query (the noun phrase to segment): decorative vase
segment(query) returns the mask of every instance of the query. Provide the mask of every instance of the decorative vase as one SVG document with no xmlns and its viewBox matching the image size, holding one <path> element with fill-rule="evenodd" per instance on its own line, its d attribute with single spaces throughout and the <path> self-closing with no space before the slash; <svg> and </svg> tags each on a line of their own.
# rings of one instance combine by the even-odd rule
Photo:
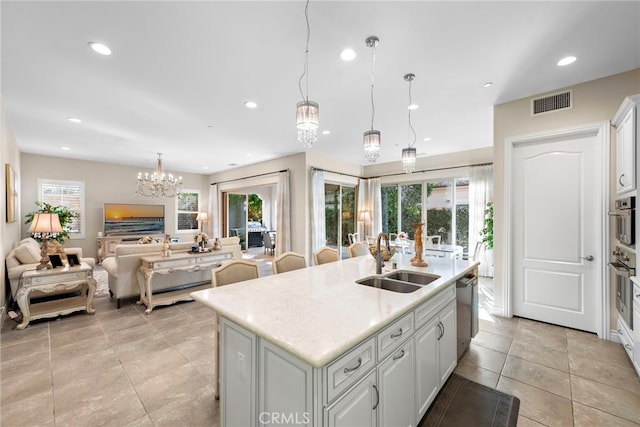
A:
<svg viewBox="0 0 640 427">
<path fill-rule="evenodd" d="M 221 243 L 219 239 L 219 238 L 216 237 L 213 244 L 213 249 L 214 251 L 218 251 L 221 250 Z"/>
</svg>

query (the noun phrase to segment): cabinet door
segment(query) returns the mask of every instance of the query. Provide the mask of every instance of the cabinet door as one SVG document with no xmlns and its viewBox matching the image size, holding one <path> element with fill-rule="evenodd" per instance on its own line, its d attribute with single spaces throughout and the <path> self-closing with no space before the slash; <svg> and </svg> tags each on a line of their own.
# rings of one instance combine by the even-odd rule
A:
<svg viewBox="0 0 640 427">
<path fill-rule="evenodd" d="M 378 366 L 378 380 L 380 397 L 379 418 L 381 426 L 416 426 L 415 409 L 414 360 L 414 342 L 411 340 L 397 350 Z"/>
<path fill-rule="evenodd" d="M 414 422 L 418 422 L 424 415 L 437 394 L 439 387 L 439 360 L 438 337 L 440 336 L 439 319 L 437 316 L 419 329 L 414 338 L 415 346 L 415 388 L 416 406 L 417 414 Z"/>
<path fill-rule="evenodd" d="M 331 407 L 326 410 L 325 422 L 325 426 L 330 427 L 338 427 L 342 426 L 347 427 L 376 427 L 377 423 L 377 408 L 379 405 L 379 395 L 376 382 L 376 370 L 374 369 L 367 375 L 355 386 L 335 402 Z"/>
<path fill-rule="evenodd" d="M 256 425 L 256 387 L 255 380 L 257 375 L 255 366 L 256 354 L 256 336 L 240 327 L 222 318 L 221 324 L 220 345 L 221 352 L 220 369 L 221 398 L 220 402 L 221 414 L 221 425 L 232 426 Z"/>
<path fill-rule="evenodd" d="M 616 178 L 617 182 L 616 185 L 617 193 L 621 193 L 635 189 L 635 172 L 634 168 L 635 144 L 634 138 L 635 134 L 635 128 L 634 117 L 635 109 L 633 106 L 625 116 L 616 130 L 616 169 L 617 173 Z"/>
<path fill-rule="evenodd" d="M 259 417 L 259 425 L 286 424 L 304 425 L 311 426 L 314 418 L 313 407 L 313 371 L 310 366 L 297 358 L 264 340 L 260 340 L 259 347 L 259 393 L 258 409 Z"/>
<path fill-rule="evenodd" d="M 456 319 L 456 305 L 454 301 L 442 311 L 439 316 L 441 328 L 442 328 L 441 337 L 439 340 L 439 363 L 440 385 L 443 385 L 455 368 L 457 363 L 457 341 L 456 334 L 457 330 Z"/>
</svg>

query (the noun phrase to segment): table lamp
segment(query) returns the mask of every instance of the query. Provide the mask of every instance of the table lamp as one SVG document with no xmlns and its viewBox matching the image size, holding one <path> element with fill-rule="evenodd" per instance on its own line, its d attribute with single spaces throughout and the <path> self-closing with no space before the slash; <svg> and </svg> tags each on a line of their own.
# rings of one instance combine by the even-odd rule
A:
<svg viewBox="0 0 640 427">
<path fill-rule="evenodd" d="M 48 239 L 52 237 L 55 238 L 57 234 L 63 231 L 62 227 L 60 223 L 58 214 L 54 213 L 35 213 L 31 225 L 28 231 L 35 237 L 38 237 L 42 239 L 41 248 L 41 257 L 40 264 L 35 268 L 39 270 L 53 267 L 49 264 L 48 248 Z"/>
<path fill-rule="evenodd" d="M 203 230 L 203 223 L 207 221 L 208 219 L 208 214 L 205 212 L 199 212 L 197 215 L 196 219 L 200 224 L 200 232 L 204 231 Z"/>
</svg>

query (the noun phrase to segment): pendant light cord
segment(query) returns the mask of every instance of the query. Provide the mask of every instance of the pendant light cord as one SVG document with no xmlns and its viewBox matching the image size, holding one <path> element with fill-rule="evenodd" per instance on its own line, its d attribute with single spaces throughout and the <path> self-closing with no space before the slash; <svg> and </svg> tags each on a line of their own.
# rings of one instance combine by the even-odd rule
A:
<svg viewBox="0 0 640 427">
<path fill-rule="evenodd" d="M 408 118 L 408 122 L 409 128 L 412 133 L 413 137 L 413 142 L 409 144 L 409 148 L 413 147 L 415 145 L 416 141 L 416 134 L 415 130 L 412 125 L 411 119 L 412 105 L 413 105 L 412 100 L 411 91 L 412 85 L 412 81 L 414 77 L 409 78 L 409 97 Z"/>
<path fill-rule="evenodd" d="M 374 73 L 376 54 L 377 41 L 372 43 L 372 54 L 371 77 L 371 95 L 370 93 L 371 99 L 371 131 L 375 130 L 374 129 L 375 106 L 374 101 Z"/>
<path fill-rule="evenodd" d="M 308 14 L 309 2 L 311 0 L 307 0 L 305 7 L 305 17 L 307 34 L 306 37 L 305 58 L 303 71 L 299 79 L 299 89 L 302 100 L 308 102 L 308 59 L 310 36 L 310 27 Z M 303 91 L 302 86 L 302 80 L 306 77 L 306 96 Z"/>
</svg>

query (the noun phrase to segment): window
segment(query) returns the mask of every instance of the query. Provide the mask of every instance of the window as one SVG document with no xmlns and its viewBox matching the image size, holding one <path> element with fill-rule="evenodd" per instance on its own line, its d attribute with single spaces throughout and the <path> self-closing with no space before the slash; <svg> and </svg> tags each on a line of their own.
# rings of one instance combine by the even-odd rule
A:
<svg viewBox="0 0 640 427">
<path fill-rule="evenodd" d="M 381 190 L 382 220 L 382 230 L 387 234 L 405 231 L 410 239 L 414 238 L 416 223 L 425 222 L 423 231 L 425 236 L 441 236 L 441 244 L 453 244 L 463 247 L 464 252 L 468 252 L 469 214 L 469 198 L 468 194 L 469 178 L 462 178 L 424 181 L 420 183 L 382 185 Z"/>
<path fill-rule="evenodd" d="M 47 203 L 53 206 L 63 206 L 74 212 L 79 213 L 79 217 L 74 219 L 70 225 L 69 236 L 72 239 L 85 239 L 85 186 L 83 181 L 68 181 L 45 179 L 38 179 L 37 183 L 38 187 L 38 201 Z"/>
<path fill-rule="evenodd" d="M 177 202 L 177 233 L 183 233 L 190 232 L 199 230 L 199 225 L 197 219 L 198 212 L 200 211 L 200 192 L 196 190 L 184 190 L 178 195 Z"/>
<path fill-rule="evenodd" d="M 332 247 L 339 248 L 343 258 L 346 257 L 346 249 L 349 245 L 348 235 L 355 232 L 356 226 L 356 188 L 351 186 L 329 183 L 325 183 L 325 220 L 326 244 Z"/>
</svg>

